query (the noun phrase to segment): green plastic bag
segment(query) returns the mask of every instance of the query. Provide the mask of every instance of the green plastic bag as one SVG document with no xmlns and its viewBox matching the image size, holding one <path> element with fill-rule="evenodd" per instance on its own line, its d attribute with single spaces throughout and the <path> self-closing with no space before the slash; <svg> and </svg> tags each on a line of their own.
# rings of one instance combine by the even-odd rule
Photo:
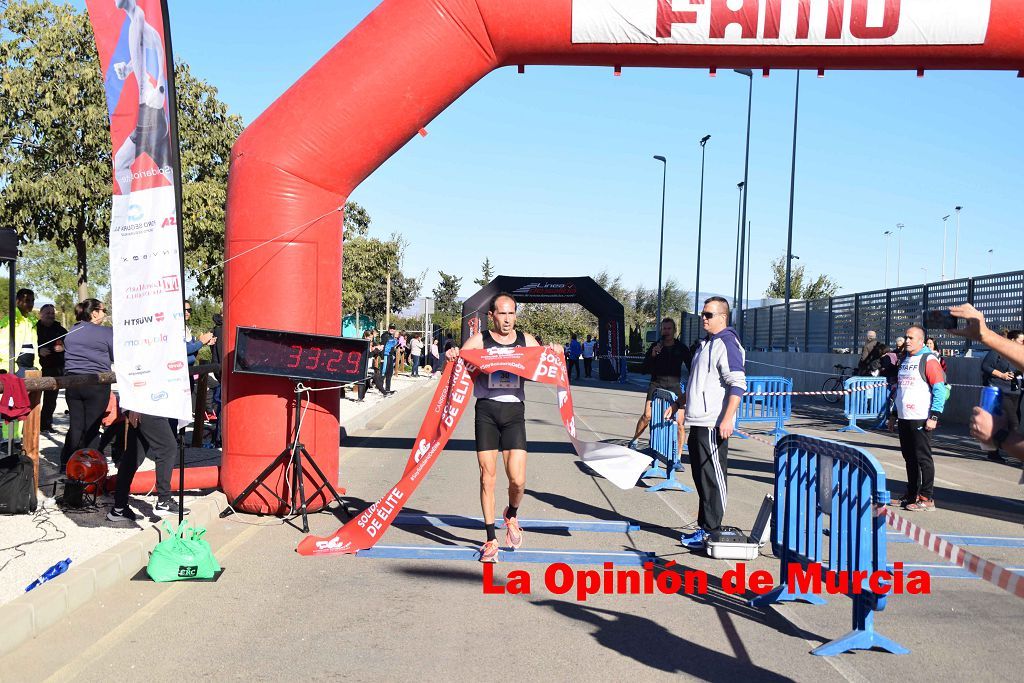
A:
<svg viewBox="0 0 1024 683">
<path fill-rule="evenodd" d="M 165 520 L 163 525 L 168 537 L 156 545 L 152 552 L 147 568 L 148 575 L 156 582 L 163 582 L 194 579 L 211 579 L 221 568 L 213 554 L 209 543 L 202 538 L 207 530 L 188 526 L 190 522 L 186 520 L 175 530 Z"/>
</svg>

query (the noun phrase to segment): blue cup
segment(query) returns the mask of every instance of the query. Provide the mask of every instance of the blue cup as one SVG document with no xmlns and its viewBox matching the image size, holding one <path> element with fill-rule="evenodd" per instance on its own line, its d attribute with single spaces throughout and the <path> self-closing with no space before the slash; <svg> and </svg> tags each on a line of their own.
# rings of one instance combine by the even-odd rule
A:
<svg viewBox="0 0 1024 683">
<path fill-rule="evenodd" d="M 1002 415 L 1001 400 L 1001 393 L 1000 389 L 996 387 L 987 386 L 983 388 L 979 405 L 980 408 L 994 416 Z"/>
</svg>

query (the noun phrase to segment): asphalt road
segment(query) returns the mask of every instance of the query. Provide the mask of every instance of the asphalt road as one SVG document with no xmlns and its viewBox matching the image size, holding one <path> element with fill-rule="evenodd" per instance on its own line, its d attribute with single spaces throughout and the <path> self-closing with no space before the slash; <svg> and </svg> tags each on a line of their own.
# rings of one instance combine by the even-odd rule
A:
<svg viewBox="0 0 1024 683">
<path fill-rule="evenodd" d="M 876 630 L 911 649 L 910 655 L 863 652 L 822 659 L 807 652 L 850 629 L 851 600 L 832 596 L 826 606 L 792 605 L 762 611 L 747 606 L 746 597 L 724 593 L 718 578 L 733 564 L 690 553 L 678 545 L 678 533 L 696 517 L 696 494 L 618 489 L 578 465 L 559 422 L 554 394 L 548 387 L 529 385 L 527 417 L 531 448 L 526 496 L 520 518 L 571 521 L 589 530 L 528 530 L 523 550 L 551 550 L 550 557 L 586 571 L 587 554 L 647 551 L 682 568 L 708 571 L 710 588 L 706 594 L 596 595 L 580 602 L 573 593 L 558 596 L 543 586 L 547 563 L 514 562 L 505 554 L 495 569 L 495 583 L 504 583 L 511 570 L 529 572 L 530 594 L 485 594 L 480 564 L 466 559 L 402 559 L 364 556 L 300 557 L 293 551 L 302 534 L 274 518 L 233 517 L 210 526 L 208 537 L 226 571 L 216 583 L 155 584 L 139 580 L 115 587 L 0 662 L 2 680 L 95 680 L 156 681 L 204 678 L 264 680 L 474 680 L 499 677 L 514 680 L 615 680 L 689 677 L 710 680 L 836 680 L 1019 679 L 1024 602 L 980 580 L 935 578 L 930 596 L 892 596 L 885 611 L 876 615 Z M 939 510 L 913 518 L 932 531 L 1020 538 L 1019 546 L 971 548 L 1007 566 L 1024 566 L 1024 513 L 1015 469 L 980 460 L 967 443 L 949 435 L 948 452 L 938 458 Z M 394 405 L 395 418 L 381 430 L 358 433 L 341 450 L 341 479 L 355 508 L 375 499 L 399 478 L 429 398 Z M 474 516 L 480 515 L 471 418 L 461 422 L 444 454 L 406 507 L 405 513 Z M 628 439 L 643 399 L 640 386 L 591 383 L 573 387 L 580 434 L 585 440 Z M 759 442 L 732 439 L 727 522 L 748 530 L 772 484 L 772 450 Z M 401 556 L 409 546 L 429 546 L 454 555 L 483 541 L 483 530 L 444 526 L 395 526 L 379 542 Z M 902 461 L 890 435 L 837 435 L 835 415 L 810 408 L 795 423 L 801 431 L 868 446 L 885 464 L 896 495 L 902 491 Z M 889 561 L 943 565 L 922 548 L 893 542 L 889 547 Z M 330 512 L 312 517 L 313 533 L 327 534 L 340 524 Z M 597 531 L 585 522 L 632 521 L 639 530 Z M 778 561 L 763 555 L 746 566 L 776 572 Z"/>
</svg>

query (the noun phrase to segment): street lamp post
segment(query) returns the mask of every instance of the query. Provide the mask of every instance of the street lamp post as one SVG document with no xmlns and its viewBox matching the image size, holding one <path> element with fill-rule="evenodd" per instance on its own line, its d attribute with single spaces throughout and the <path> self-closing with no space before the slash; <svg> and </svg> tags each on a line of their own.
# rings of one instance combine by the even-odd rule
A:
<svg viewBox="0 0 1024 683">
<path fill-rule="evenodd" d="M 947 229 L 947 222 L 950 217 L 951 216 L 947 215 L 942 218 L 943 224 L 943 244 L 942 255 L 941 278 L 942 282 L 946 280 L 945 267 L 946 251 Z"/>
<path fill-rule="evenodd" d="M 884 285 L 885 289 L 888 289 L 888 284 L 889 248 L 890 237 L 893 233 L 892 229 L 883 232 L 883 237 L 885 241 L 885 266 Z"/>
<path fill-rule="evenodd" d="M 898 250 L 897 273 L 897 287 L 899 287 L 901 283 L 901 267 L 902 245 L 902 231 L 905 226 L 901 223 L 897 223 L 896 227 L 898 231 Z"/>
<path fill-rule="evenodd" d="M 667 158 L 656 154 L 653 158 L 663 163 L 663 191 L 662 196 L 661 219 L 659 250 L 658 284 L 657 301 L 657 325 L 660 325 L 662 318 L 662 279 L 663 245 L 665 210 L 666 182 L 667 182 Z"/>
<path fill-rule="evenodd" d="M 749 69 L 733 69 L 736 73 L 746 76 L 749 82 L 748 93 L 748 110 L 744 170 L 741 226 L 740 263 L 739 266 L 740 280 L 738 292 L 743 293 L 743 268 L 744 264 L 743 253 L 745 238 L 745 230 L 747 211 L 747 199 L 749 192 L 749 162 L 752 104 L 752 94 L 753 72 Z M 738 311 L 737 317 L 738 329 L 741 339 L 743 334 L 743 304 L 740 300 L 737 307 Z"/>
<path fill-rule="evenodd" d="M 956 223 L 956 233 L 954 259 L 954 271 L 953 276 L 955 280 L 957 278 L 958 270 L 959 237 L 960 233 L 960 212 L 963 206 L 956 206 L 955 210 L 957 222 Z"/>
<path fill-rule="evenodd" d="M 790 195 L 789 208 L 786 267 L 785 296 L 785 340 L 787 351 L 789 347 L 790 331 L 791 276 L 793 232 L 794 201 L 795 191 L 795 169 L 797 145 L 800 75 L 800 71 L 797 69 L 794 109 L 793 141 L 792 148 Z"/>
<path fill-rule="evenodd" d="M 737 224 L 736 253 L 736 258 L 734 266 L 734 280 L 733 303 L 734 314 L 738 306 L 740 274 L 739 272 L 741 259 L 740 256 L 741 245 L 743 192 L 744 182 L 740 181 L 737 185 L 739 193 Z"/>
<path fill-rule="evenodd" d="M 703 199 L 705 158 L 705 147 L 711 136 L 710 134 L 705 136 L 699 141 L 702 156 L 701 167 L 700 193 L 699 206 L 698 235 L 696 273 L 696 278 L 694 300 L 695 314 L 699 313 L 701 309 L 699 290 L 701 259 L 702 225 Z"/>
</svg>

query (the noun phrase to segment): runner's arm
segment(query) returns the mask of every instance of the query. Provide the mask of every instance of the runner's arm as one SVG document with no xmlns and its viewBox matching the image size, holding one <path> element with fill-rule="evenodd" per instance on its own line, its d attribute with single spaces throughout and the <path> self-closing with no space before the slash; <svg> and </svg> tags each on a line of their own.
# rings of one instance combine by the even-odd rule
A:
<svg viewBox="0 0 1024 683">
<path fill-rule="evenodd" d="M 526 342 L 526 347 L 531 347 L 540 346 L 536 339 L 533 335 L 528 333 L 524 333 L 524 337 Z"/>
</svg>

